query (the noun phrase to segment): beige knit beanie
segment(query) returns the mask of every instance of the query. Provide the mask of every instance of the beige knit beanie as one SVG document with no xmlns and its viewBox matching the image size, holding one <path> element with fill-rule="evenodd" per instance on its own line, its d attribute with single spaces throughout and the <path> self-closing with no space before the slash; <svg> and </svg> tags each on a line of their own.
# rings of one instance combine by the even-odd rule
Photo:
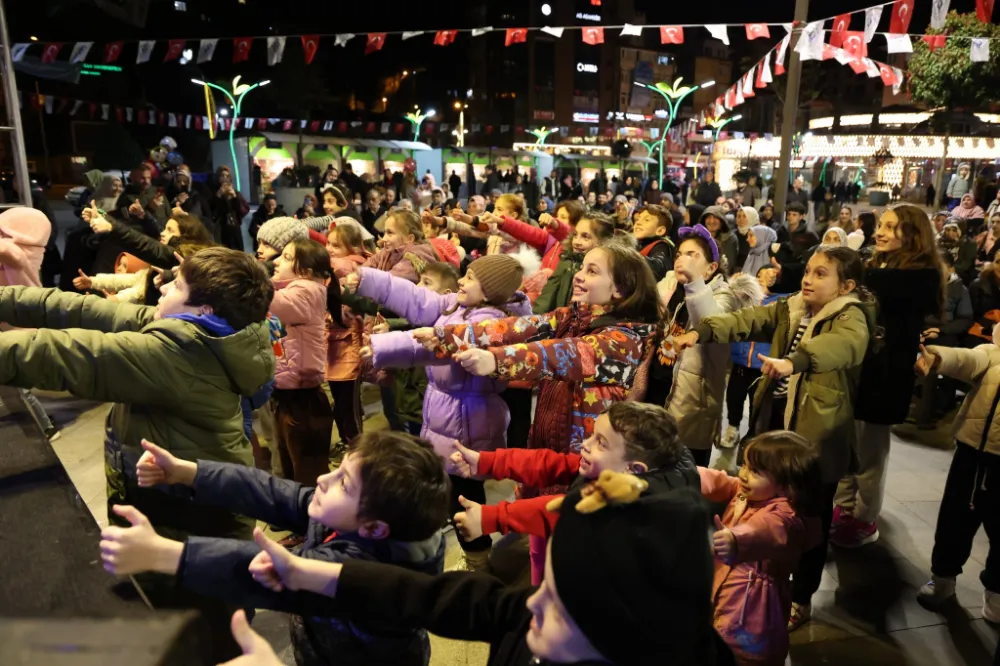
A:
<svg viewBox="0 0 1000 666">
<path fill-rule="evenodd" d="M 489 255 L 475 260 L 468 267 L 467 272 L 472 272 L 480 284 L 487 302 L 494 305 L 502 305 L 510 301 L 520 286 L 523 278 L 524 270 L 520 262 L 512 256 L 500 254 L 501 255 Z"/>
</svg>

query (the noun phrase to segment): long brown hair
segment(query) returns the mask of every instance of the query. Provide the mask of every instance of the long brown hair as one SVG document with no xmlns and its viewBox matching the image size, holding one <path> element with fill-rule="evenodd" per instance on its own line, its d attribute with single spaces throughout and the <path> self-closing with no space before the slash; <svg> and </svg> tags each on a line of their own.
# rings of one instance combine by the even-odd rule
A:
<svg viewBox="0 0 1000 666">
<path fill-rule="evenodd" d="M 572 251 L 572 242 L 576 232 L 576 227 L 581 221 L 586 220 L 590 222 L 590 230 L 597 240 L 597 246 L 601 246 L 615 235 L 615 224 L 613 219 L 606 214 L 597 212 L 584 212 L 583 216 L 575 223 L 573 232 L 569 234 L 563 242 L 564 250 Z"/>
<path fill-rule="evenodd" d="M 559 209 L 565 209 L 570 220 L 570 225 L 574 227 L 585 214 L 586 210 L 580 202 L 576 200 L 566 200 L 558 203 L 553 210 L 553 215 L 557 217 Z"/>
<path fill-rule="evenodd" d="M 622 299 L 612 302 L 612 310 L 620 318 L 627 321 L 654 323 L 659 321 L 661 306 L 654 275 L 645 258 L 634 249 L 617 242 L 613 242 L 596 248 L 604 252 L 607 258 L 612 279 L 616 289 L 622 294 Z"/>
<path fill-rule="evenodd" d="M 293 270 L 296 275 L 308 276 L 314 279 L 321 279 L 327 281 L 327 310 L 334 321 L 341 327 L 346 327 L 342 318 L 341 295 L 339 283 L 331 267 L 329 255 L 325 247 L 318 242 L 311 239 L 299 239 L 291 242 L 295 253 L 293 263 Z"/>
<path fill-rule="evenodd" d="M 941 277 L 937 298 L 939 309 L 943 311 L 945 299 L 945 276 L 947 272 L 943 267 L 939 254 L 932 225 L 926 213 L 920 208 L 911 204 L 896 204 L 885 211 L 894 213 L 899 221 L 894 233 L 902 240 L 902 247 L 891 252 L 883 252 L 875 251 L 867 265 L 872 268 L 880 268 L 884 263 L 886 268 L 901 269 L 936 269 Z"/>
</svg>

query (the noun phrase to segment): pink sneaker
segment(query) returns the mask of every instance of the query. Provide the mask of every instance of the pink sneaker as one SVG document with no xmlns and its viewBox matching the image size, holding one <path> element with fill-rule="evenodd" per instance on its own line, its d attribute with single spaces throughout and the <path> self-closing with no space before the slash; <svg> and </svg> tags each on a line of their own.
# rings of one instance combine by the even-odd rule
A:
<svg viewBox="0 0 1000 666">
<path fill-rule="evenodd" d="M 840 514 L 840 524 L 836 530 L 831 530 L 830 542 L 839 547 L 846 548 L 857 548 L 878 541 L 879 535 L 876 522 L 866 523 L 846 514 Z"/>
<path fill-rule="evenodd" d="M 833 511 L 830 532 L 831 534 L 839 530 L 845 522 L 845 518 L 849 518 L 848 514 L 844 513 L 842 509 L 839 505 L 835 505 Z"/>
</svg>

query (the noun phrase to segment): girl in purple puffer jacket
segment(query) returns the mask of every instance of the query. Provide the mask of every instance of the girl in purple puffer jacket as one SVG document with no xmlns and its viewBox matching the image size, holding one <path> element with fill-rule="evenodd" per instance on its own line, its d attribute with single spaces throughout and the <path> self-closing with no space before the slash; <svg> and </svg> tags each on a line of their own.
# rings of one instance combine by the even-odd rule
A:
<svg viewBox="0 0 1000 666">
<path fill-rule="evenodd" d="M 446 458 L 453 450 L 454 439 L 474 450 L 489 451 L 505 447 L 510 412 L 499 394 L 507 387 L 505 382 L 469 374 L 458 364 L 429 352 L 407 332 L 391 332 L 371 336 L 371 348 L 362 349 L 362 354 L 372 354 L 375 369 L 426 365 L 429 382 L 423 404 L 423 427 L 421 435 L 433 444 L 439 455 Z M 375 301 L 408 320 L 414 327 L 443 326 L 531 314 L 531 306 L 525 295 L 517 292 L 523 276 L 523 267 L 513 256 L 500 254 L 483 257 L 471 263 L 464 277 L 460 280 L 458 293 L 441 295 L 383 271 L 360 267 L 357 294 Z M 485 490 L 482 481 L 452 476 L 453 512 L 463 511 L 457 499 L 461 496 L 474 502 L 485 503 Z M 459 537 L 469 568 L 483 569 L 488 566 L 491 541 L 488 535 L 466 543 Z"/>
</svg>

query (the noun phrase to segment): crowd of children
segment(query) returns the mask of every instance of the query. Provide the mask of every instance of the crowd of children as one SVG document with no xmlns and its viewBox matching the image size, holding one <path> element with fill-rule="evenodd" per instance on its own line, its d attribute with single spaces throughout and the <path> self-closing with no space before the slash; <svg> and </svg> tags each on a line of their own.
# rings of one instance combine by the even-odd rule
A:
<svg viewBox="0 0 1000 666">
<path fill-rule="evenodd" d="M 0 335 L 0 384 L 55 389 L 115 404 L 107 420 L 105 448 L 111 526 L 102 533 L 101 554 L 108 572 L 136 575 L 154 605 L 201 608 L 216 634 L 219 659 L 237 651 L 226 632 L 234 609 L 267 608 L 289 612 L 296 663 L 429 663 L 428 633 L 490 643 L 490 664 L 525 664 L 529 658 L 576 664 L 783 664 L 790 632 L 808 621 L 830 544 L 854 548 L 877 540 L 891 426 L 905 422 L 915 394 L 956 388 L 938 374 L 972 386 L 955 421 L 958 448 L 944 493 L 925 603 L 937 608 L 951 597 L 979 525 L 991 532 L 1000 506 L 987 480 L 999 465 L 1000 423 L 995 423 L 1000 367 L 992 323 L 1000 320 L 1000 288 L 987 292 L 995 269 L 988 251 L 971 300 L 927 214 L 905 203 L 876 214 L 827 211 L 822 238 L 808 229 L 801 205 L 790 204 L 785 223 L 738 203 L 680 208 L 666 200 L 612 216 L 570 199 L 550 206 L 534 221 L 521 193 L 471 197 L 464 208 L 438 191 L 420 212 L 383 201 L 378 190 L 365 192 L 369 215 L 359 220 L 343 182 L 326 183 L 298 217 L 271 216 L 256 222 L 255 256 L 217 246 L 199 217 L 175 208 L 157 240 L 108 217 L 95 203 L 82 216 L 95 232 L 122 249 L 113 274 L 79 275 L 72 284 L 86 295 L 37 288 L 38 239 L 0 221 L 0 322 L 22 329 Z M 490 575 L 493 532 L 527 534 L 533 589 L 507 589 Z M 364 428 L 360 394 L 363 381 L 378 384 L 390 432 Z M 984 618 L 1000 620 L 1000 564 L 986 562 Z M 454 527 L 465 570 L 443 573 L 444 531 Z M 487 505 L 484 479 L 516 481 L 517 498 Z M 232 633 L 243 649 L 267 654 L 238 611 Z M 253 519 L 292 533 L 276 545 L 253 526 Z M 957 320 L 984 344 L 969 350 Z"/>
</svg>

